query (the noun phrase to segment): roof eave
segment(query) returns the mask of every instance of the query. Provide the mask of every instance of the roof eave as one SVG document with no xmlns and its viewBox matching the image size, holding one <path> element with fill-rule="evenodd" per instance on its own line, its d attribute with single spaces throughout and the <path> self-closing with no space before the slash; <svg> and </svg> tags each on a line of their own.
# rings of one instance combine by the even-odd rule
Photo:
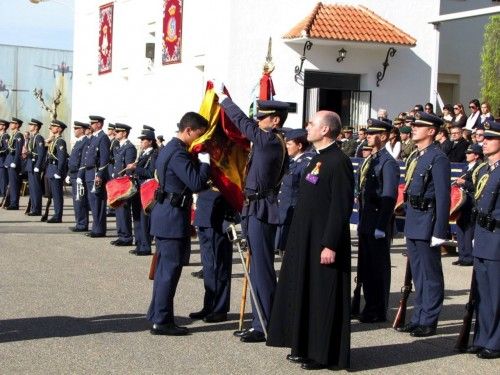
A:
<svg viewBox="0 0 500 375">
<path fill-rule="evenodd" d="M 412 48 L 416 46 L 416 44 L 387 43 L 371 41 L 361 41 L 347 40 L 331 39 L 317 38 L 303 37 L 291 38 L 283 37 L 284 43 L 289 44 L 302 44 L 308 41 L 312 41 L 313 45 L 324 46 L 350 46 L 354 47 L 375 48 L 387 48 L 391 47 L 398 48 Z"/>
</svg>

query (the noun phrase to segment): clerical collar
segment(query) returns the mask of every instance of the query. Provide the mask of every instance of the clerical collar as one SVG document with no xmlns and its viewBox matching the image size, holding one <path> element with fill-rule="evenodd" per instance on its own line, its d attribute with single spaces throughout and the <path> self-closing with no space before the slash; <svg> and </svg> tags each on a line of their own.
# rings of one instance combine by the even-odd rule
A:
<svg viewBox="0 0 500 375">
<path fill-rule="evenodd" d="M 316 152 L 318 153 L 322 153 L 320 152 L 328 148 L 333 144 L 335 144 L 335 140 L 332 141 L 332 142 L 325 146 L 320 148 L 316 148 Z"/>
</svg>

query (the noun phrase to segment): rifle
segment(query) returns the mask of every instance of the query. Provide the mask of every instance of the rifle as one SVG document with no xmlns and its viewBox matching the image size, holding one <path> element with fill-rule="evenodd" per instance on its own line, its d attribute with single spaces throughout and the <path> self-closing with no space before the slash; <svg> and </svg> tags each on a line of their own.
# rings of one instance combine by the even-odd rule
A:
<svg viewBox="0 0 500 375">
<path fill-rule="evenodd" d="M 473 271 L 472 276 L 471 284 L 470 288 L 469 299 L 465 306 L 465 312 L 461 329 L 455 345 L 455 350 L 459 352 L 464 352 L 467 350 L 472 321 L 476 299 L 477 288 L 475 275 L 475 271 Z"/>
<path fill-rule="evenodd" d="M 354 280 L 356 284 L 356 286 L 354 290 L 352 299 L 351 304 L 351 318 L 358 318 L 360 314 L 360 304 L 361 294 L 362 282 L 360 281 L 359 268 L 359 262 L 358 264 L 358 268 L 357 275 Z"/>
<path fill-rule="evenodd" d="M 155 252 L 153 255 L 150 266 L 150 268 L 148 276 L 149 280 L 154 280 L 156 269 L 157 264 L 158 260 L 158 252 Z"/>
<path fill-rule="evenodd" d="M 44 213 L 41 218 L 41 221 L 47 221 L 51 204 L 52 200 L 52 198 L 48 198 L 46 204 Z"/>
<path fill-rule="evenodd" d="M 404 283 L 403 287 L 401 289 L 401 297 L 398 310 L 392 326 L 395 330 L 396 329 L 403 327 L 405 323 L 407 304 L 408 299 L 411 292 L 412 286 L 412 276 L 410 264 L 410 258 L 407 259 L 406 267 Z"/>
</svg>

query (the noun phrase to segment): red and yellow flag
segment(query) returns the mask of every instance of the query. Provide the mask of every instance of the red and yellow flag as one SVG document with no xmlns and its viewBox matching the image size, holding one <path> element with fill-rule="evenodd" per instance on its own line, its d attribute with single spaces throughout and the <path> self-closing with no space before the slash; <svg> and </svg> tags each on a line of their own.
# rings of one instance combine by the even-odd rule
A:
<svg viewBox="0 0 500 375">
<path fill-rule="evenodd" d="M 190 152 L 196 153 L 205 152 L 209 153 L 211 163 L 211 177 L 214 184 L 219 190 L 226 200 L 236 209 L 241 212 L 244 200 L 244 173 L 250 147 L 250 143 L 241 133 L 225 114 L 219 103 L 213 88 L 213 85 L 211 81 L 207 82 L 205 95 L 201 104 L 199 113 L 209 121 L 209 128 L 201 137 L 194 141 L 190 148 Z"/>
</svg>

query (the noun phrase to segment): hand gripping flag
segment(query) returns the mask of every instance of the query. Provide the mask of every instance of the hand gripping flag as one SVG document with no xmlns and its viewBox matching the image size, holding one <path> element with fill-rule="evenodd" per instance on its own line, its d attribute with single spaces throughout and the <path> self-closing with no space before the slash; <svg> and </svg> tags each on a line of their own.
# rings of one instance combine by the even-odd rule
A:
<svg viewBox="0 0 500 375">
<path fill-rule="evenodd" d="M 190 152 L 195 153 L 206 152 L 210 154 L 211 178 L 214 184 L 232 207 L 241 212 L 244 200 L 244 173 L 250 147 L 250 143 L 224 113 L 224 111 L 220 106 L 213 88 L 213 83 L 208 80 L 205 94 L 199 112 L 209 123 L 209 128 L 201 137 L 194 141 L 190 148 Z M 229 96 L 228 92 L 225 88 L 224 93 Z"/>
</svg>

